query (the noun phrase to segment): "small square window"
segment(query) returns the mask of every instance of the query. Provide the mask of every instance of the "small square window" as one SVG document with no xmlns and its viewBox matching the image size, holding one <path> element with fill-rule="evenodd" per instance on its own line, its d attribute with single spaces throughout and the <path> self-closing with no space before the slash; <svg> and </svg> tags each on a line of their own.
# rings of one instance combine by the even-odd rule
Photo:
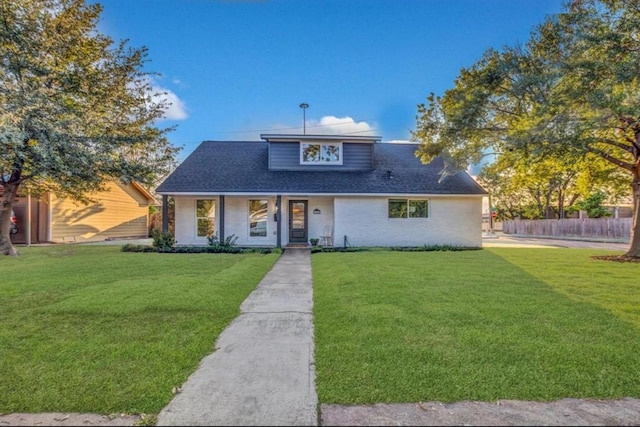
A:
<svg viewBox="0 0 640 427">
<path fill-rule="evenodd" d="M 388 201 L 388 218 L 428 218 L 429 204 L 428 200 L 391 199 L 390 199 Z"/>
<path fill-rule="evenodd" d="M 302 158 L 302 163 L 316 163 L 320 161 L 321 157 L 321 144 L 302 144 L 302 152 L 301 150 Z"/>
<path fill-rule="evenodd" d="M 340 161 L 340 146 L 336 145 L 322 145 L 322 161 L 329 163 L 336 163 Z"/>
<path fill-rule="evenodd" d="M 390 199 L 388 205 L 388 214 L 389 218 L 407 218 L 407 199 Z"/>
<path fill-rule="evenodd" d="M 409 218 L 428 218 L 428 200 L 409 200 Z"/>
</svg>

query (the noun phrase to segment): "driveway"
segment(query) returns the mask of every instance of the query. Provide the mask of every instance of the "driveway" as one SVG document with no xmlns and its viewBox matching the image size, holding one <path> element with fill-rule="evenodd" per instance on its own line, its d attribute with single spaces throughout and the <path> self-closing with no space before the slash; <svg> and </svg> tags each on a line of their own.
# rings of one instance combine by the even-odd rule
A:
<svg viewBox="0 0 640 427">
<path fill-rule="evenodd" d="M 501 233 L 497 233 L 493 235 L 484 235 L 482 243 L 484 247 L 533 247 L 546 248 L 550 247 L 567 248 L 592 248 L 597 249 L 626 251 L 629 247 L 629 242 L 616 241 L 601 239 L 580 240 L 573 238 L 559 239 L 536 236 L 521 236 L 505 235 Z"/>
</svg>

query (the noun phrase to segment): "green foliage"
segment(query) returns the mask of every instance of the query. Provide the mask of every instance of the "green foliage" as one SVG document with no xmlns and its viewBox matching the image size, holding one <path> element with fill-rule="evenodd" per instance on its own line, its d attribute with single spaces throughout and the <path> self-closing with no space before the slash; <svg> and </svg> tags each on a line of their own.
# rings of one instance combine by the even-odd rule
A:
<svg viewBox="0 0 640 427">
<path fill-rule="evenodd" d="M 0 182 L 5 188 L 2 204 L 11 209 L 19 187 L 27 188 L 34 197 L 48 192 L 82 201 L 90 201 L 92 192 L 104 189 L 107 181 L 114 180 L 126 183 L 136 181 L 150 186 L 176 164 L 175 155 L 180 149 L 172 146 L 165 136 L 171 128 L 161 129 L 156 126 L 169 107 L 168 98 L 154 89 L 153 74 L 144 70 L 148 62 L 147 48 L 131 48 L 125 41 L 115 44 L 112 39 L 100 33 L 98 27 L 102 6 L 98 3 L 86 4 L 84 0 L 1 0 L 0 7 L 0 78 L 2 85 L 0 105 Z M 0 223 L 0 241 L 5 227 Z M 0 216 L 4 224 L 7 216 Z"/>
<path fill-rule="evenodd" d="M 629 194 L 628 176 L 621 177 L 618 170 L 603 160 L 594 156 L 576 159 L 570 162 L 565 159 L 549 158 L 540 159 L 536 161 L 520 156 L 513 152 L 507 152 L 500 156 L 492 163 L 484 167 L 478 177 L 481 184 L 491 192 L 493 205 L 497 207 L 500 219 L 520 219 L 563 218 L 566 210 L 570 212 L 569 206 L 579 198 L 585 196 L 595 188 L 602 188 L 614 193 L 614 200 Z"/>
<path fill-rule="evenodd" d="M 175 249 L 176 241 L 172 232 L 163 232 L 159 230 L 153 230 L 152 235 L 152 246 L 156 248 L 160 252 L 170 252 Z"/>
<path fill-rule="evenodd" d="M 214 235 L 207 237 L 208 245 L 212 247 L 227 248 L 231 248 L 235 247 L 239 236 L 235 236 L 235 234 L 231 234 L 221 241 L 216 235 Z"/>
<path fill-rule="evenodd" d="M 230 253 L 243 253 L 246 251 L 242 248 L 238 247 L 225 246 L 213 245 L 208 246 L 180 246 L 175 248 L 170 252 L 175 253 Z"/>
<path fill-rule="evenodd" d="M 123 253 L 124 252 L 158 252 L 158 248 L 154 246 L 135 244 L 128 244 L 130 243 L 123 245 L 121 249 Z"/>
<path fill-rule="evenodd" d="M 311 247 L 311 254 L 322 252 L 329 253 L 358 252 L 362 252 L 377 251 L 381 250 L 384 251 L 389 249 L 382 247 L 361 247 L 355 246 L 339 247 L 333 246 L 335 247 L 328 247 L 319 246 L 315 247 Z"/>
<path fill-rule="evenodd" d="M 176 246 L 171 233 L 162 233 L 158 231 L 154 231 L 154 240 L 151 246 L 147 245 L 127 244 L 123 245 L 121 250 L 124 252 L 157 252 L 164 253 L 187 254 L 219 253 L 232 254 L 238 254 L 257 253 L 262 254 L 281 253 L 281 249 L 268 247 L 239 247 L 234 244 L 220 244 L 204 246 Z"/>
<path fill-rule="evenodd" d="M 207 246 L 178 246 L 172 249 L 170 253 L 210 253 L 233 254 L 258 253 L 263 254 L 278 253 L 271 248 L 267 247 L 241 247 L 235 246 L 213 245 Z"/>
<path fill-rule="evenodd" d="M 458 251 L 475 250 L 479 250 L 483 247 L 470 247 L 451 245 L 441 245 L 437 244 L 431 245 L 424 245 L 424 246 L 412 247 L 404 247 L 398 246 L 389 248 L 392 251 L 417 252 L 434 251 Z"/>
<path fill-rule="evenodd" d="M 586 211 L 589 218 L 597 218 L 608 217 L 612 215 L 603 205 L 606 196 L 603 192 L 597 191 L 585 199 L 576 203 L 571 210 L 576 211 L 582 210 Z"/>
<path fill-rule="evenodd" d="M 602 161 L 624 173 L 634 192 L 634 216 L 640 214 L 640 111 L 640 82 L 637 71 L 640 66 L 640 39 L 636 36 L 640 24 L 640 10 L 635 2 L 623 0 L 583 0 L 566 3 L 566 12 L 550 17 L 533 30 L 527 44 L 515 47 L 505 47 L 500 51 L 489 49 L 475 65 L 462 69 L 453 86 L 441 96 L 429 95 L 426 103 L 419 106 L 416 130 L 411 137 L 421 143 L 416 153 L 425 163 L 439 156 L 445 161 L 443 176 L 477 163 L 485 156 L 508 157 L 532 167 L 538 163 L 552 162 L 546 170 L 524 170 L 518 174 L 522 180 L 538 188 L 535 203 L 543 206 L 545 216 L 549 216 L 550 199 L 555 197 L 559 216 L 576 195 L 580 185 L 576 172 L 586 176 L 589 169 L 603 169 L 596 163 Z M 640 257 L 640 221 L 634 221 L 633 237 L 628 255 Z M 605 187 L 618 187 L 610 181 L 619 179 L 620 174 L 603 173 L 589 177 L 603 180 L 597 186 L 611 194 Z M 539 182 L 532 182 L 526 177 L 539 175 Z"/>
</svg>

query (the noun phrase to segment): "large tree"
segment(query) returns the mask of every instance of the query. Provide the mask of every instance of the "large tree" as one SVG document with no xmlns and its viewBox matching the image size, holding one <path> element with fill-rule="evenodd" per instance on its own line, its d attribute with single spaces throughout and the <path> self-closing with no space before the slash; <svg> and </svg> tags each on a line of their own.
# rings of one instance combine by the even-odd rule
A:
<svg viewBox="0 0 640 427">
<path fill-rule="evenodd" d="M 178 149 L 172 146 L 164 136 L 171 128 L 161 129 L 156 126 L 168 107 L 165 96 L 152 90 L 153 74 L 143 70 L 147 61 L 147 48 L 130 48 L 125 40 L 115 44 L 111 38 L 98 32 L 97 25 L 102 10 L 100 4 L 85 4 L 84 0 L 0 0 L 0 185 L 5 189 L 0 205 L 0 254 L 18 254 L 9 239 L 10 213 L 20 188 L 37 196 L 47 192 L 86 201 L 91 193 L 103 189 L 108 180 L 135 181 L 148 184 L 173 166 Z"/>
<path fill-rule="evenodd" d="M 527 45 L 505 48 L 500 52 L 491 49 L 473 66 L 462 70 L 453 87 L 440 96 L 430 95 L 427 104 L 419 106 L 417 128 L 412 137 L 422 143 L 417 153 L 425 162 L 442 155 L 447 165 L 444 173 L 475 163 L 487 152 L 503 153 L 514 152 L 532 162 L 552 157 L 566 163 L 581 161 L 588 165 L 591 158 L 603 159 L 626 173 L 632 188 L 634 211 L 630 248 L 624 256 L 640 258 L 640 90 L 640 4 L 631 0 L 576 0 L 567 4 L 565 12 L 549 18 L 533 31 Z"/>
<path fill-rule="evenodd" d="M 534 161 L 515 152 L 508 151 L 498 156 L 496 160 L 484 166 L 478 177 L 479 182 L 490 192 L 493 204 L 497 209 L 498 217 L 502 219 L 524 218 L 529 219 L 544 219 L 564 218 L 566 213 L 576 202 L 587 199 L 597 191 L 607 195 L 606 202 L 613 204 L 627 198 L 630 194 L 627 176 L 618 168 L 598 156 L 590 155 L 577 161 L 565 162 L 560 159 L 548 157 Z"/>
</svg>

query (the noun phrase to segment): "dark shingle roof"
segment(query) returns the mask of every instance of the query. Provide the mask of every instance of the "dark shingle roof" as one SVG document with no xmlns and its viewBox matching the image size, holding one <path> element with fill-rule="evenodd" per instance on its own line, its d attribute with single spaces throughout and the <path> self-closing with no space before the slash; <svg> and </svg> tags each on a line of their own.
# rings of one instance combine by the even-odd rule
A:
<svg viewBox="0 0 640 427">
<path fill-rule="evenodd" d="M 370 194 L 486 194 L 485 190 L 464 172 L 449 176 L 438 182 L 443 163 L 438 159 L 425 166 L 414 154 L 417 146 L 413 144 L 374 143 L 374 169 L 370 171 L 272 171 L 268 169 L 268 142 L 231 142 L 205 141 L 199 145 L 157 189 L 158 193 L 172 194 L 187 193 L 231 193 L 235 192 L 278 193 L 299 193 L 312 194 L 316 193 L 343 194 L 351 193 Z M 392 171 L 393 179 L 387 179 L 387 171 Z"/>
</svg>

